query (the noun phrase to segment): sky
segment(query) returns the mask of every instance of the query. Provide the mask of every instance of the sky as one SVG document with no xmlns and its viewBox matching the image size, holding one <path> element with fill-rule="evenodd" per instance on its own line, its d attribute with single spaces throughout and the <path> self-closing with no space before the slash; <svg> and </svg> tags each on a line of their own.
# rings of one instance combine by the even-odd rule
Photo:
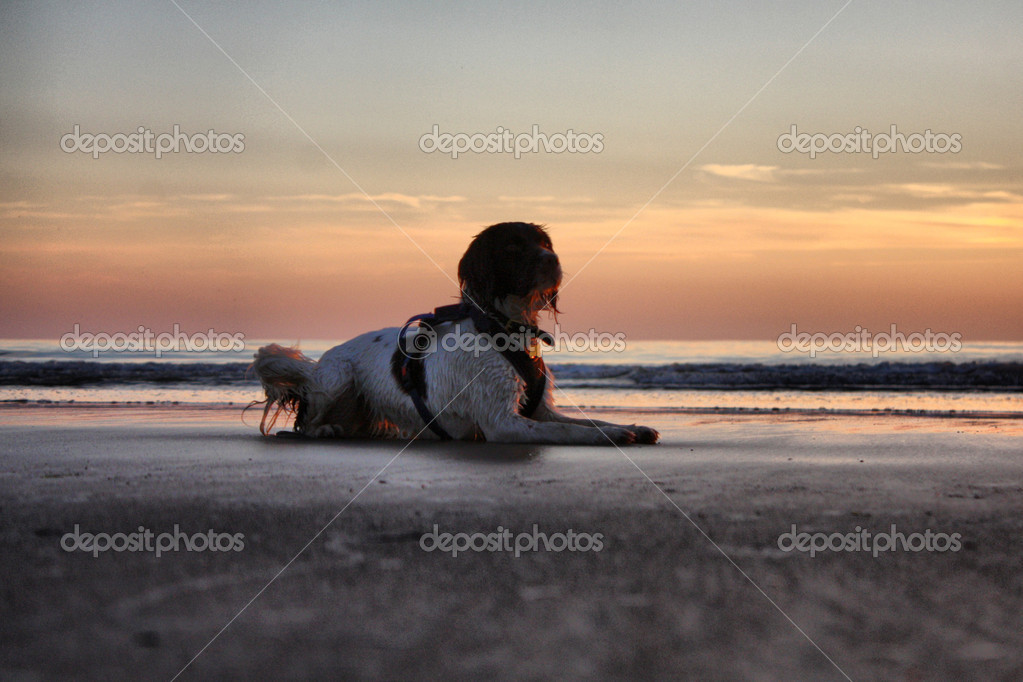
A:
<svg viewBox="0 0 1023 682">
<path fill-rule="evenodd" d="M 565 271 L 559 320 L 564 329 L 621 332 L 636 340 L 770 340 L 791 329 L 842 333 L 861 328 L 959 333 L 964 341 L 1023 341 L 1023 130 L 1023 4 L 859 1 L 599 3 L 208 3 L 178 2 L 3 3 L 0 16 L 0 338 L 58 338 L 75 327 L 94 332 L 209 329 L 263 339 L 345 339 L 367 330 L 394 325 L 455 299 L 457 262 L 472 236 L 489 224 L 513 220 L 547 224 Z M 422 150 L 433 130 L 449 136 L 497 135 L 587 136 L 591 149 L 448 153 Z M 213 136 L 227 151 L 148 153 L 82 151 L 90 135 L 170 134 L 176 128 L 186 136 Z M 860 133 L 892 135 L 893 129 L 921 149 L 865 150 Z M 835 141 L 836 150 L 809 155 L 785 143 L 794 128 L 806 143 Z"/>
</svg>

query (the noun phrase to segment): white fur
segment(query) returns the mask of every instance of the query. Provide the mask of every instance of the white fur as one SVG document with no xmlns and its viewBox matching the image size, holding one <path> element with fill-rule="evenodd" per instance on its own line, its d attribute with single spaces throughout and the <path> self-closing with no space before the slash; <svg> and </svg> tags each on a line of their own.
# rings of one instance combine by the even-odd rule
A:
<svg viewBox="0 0 1023 682">
<path fill-rule="evenodd" d="M 361 437 L 365 436 L 437 438 L 433 432 L 426 428 L 410 397 L 401 389 L 391 371 L 391 357 L 397 347 L 399 328 L 389 328 L 361 335 L 326 352 L 316 364 L 294 350 L 272 345 L 259 349 L 253 366 L 266 391 L 268 400 L 261 429 L 265 433 L 273 427 L 274 418 L 267 427 L 266 418 L 273 406 L 304 401 L 305 434 L 314 437 Z M 518 406 L 525 393 L 525 384 L 510 363 L 495 349 L 476 351 L 445 348 L 442 342 L 425 360 L 426 405 L 442 427 L 455 439 L 472 440 L 480 433 L 487 441 L 513 443 L 616 444 L 656 442 L 658 435 L 654 429 L 567 417 L 554 409 L 553 380 L 549 370 L 545 396 L 531 419 L 518 414 Z M 454 322 L 435 326 L 439 341 L 454 331 Z M 458 322 L 460 332 L 476 332 L 471 319 Z"/>
</svg>

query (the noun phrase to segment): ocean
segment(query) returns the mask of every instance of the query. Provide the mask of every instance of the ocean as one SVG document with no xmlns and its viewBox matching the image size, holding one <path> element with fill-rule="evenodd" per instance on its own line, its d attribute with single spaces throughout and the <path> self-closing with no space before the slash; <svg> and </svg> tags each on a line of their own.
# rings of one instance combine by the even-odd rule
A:
<svg viewBox="0 0 1023 682">
<path fill-rule="evenodd" d="M 775 341 L 636 341 L 615 352 L 548 352 L 543 355 L 555 375 L 558 405 L 631 411 L 714 412 L 771 411 L 964 415 L 1023 418 L 1023 342 L 964 343 L 959 351 L 906 352 L 822 352 L 813 357 L 797 351 L 783 352 Z M 245 340 L 243 348 L 221 351 L 147 353 L 63 351 L 57 340 L 0 340 L 0 402 L 39 404 L 241 406 L 263 399 L 258 382 L 245 372 L 256 349 L 269 341 Z M 313 360 L 338 342 L 311 340 L 297 344 Z"/>
</svg>

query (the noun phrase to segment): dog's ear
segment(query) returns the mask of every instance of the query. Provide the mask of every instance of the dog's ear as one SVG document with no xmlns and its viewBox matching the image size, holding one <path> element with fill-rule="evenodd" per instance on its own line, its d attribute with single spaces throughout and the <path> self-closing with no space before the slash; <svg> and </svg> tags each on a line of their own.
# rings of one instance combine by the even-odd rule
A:
<svg viewBox="0 0 1023 682">
<path fill-rule="evenodd" d="M 458 277 L 461 290 L 465 293 L 478 305 L 489 309 L 493 304 L 498 294 L 494 287 L 495 281 L 493 269 L 492 256 L 489 251 L 485 234 L 481 233 L 475 236 L 460 261 L 458 267 Z"/>
</svg>

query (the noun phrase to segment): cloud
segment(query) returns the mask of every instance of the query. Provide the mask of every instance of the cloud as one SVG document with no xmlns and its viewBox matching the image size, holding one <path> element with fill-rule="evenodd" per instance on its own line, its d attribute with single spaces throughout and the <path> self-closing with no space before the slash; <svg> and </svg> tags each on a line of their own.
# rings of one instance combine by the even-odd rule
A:
<svg viewBox="0 0 1023 682">
<path fill-rule="evenodd" d="M 397 193 L 386 193 L 375 195 L 356 193 L 349 193 L 341 195 L 333 195 L 313 194 L 270 197 L 270 199 L 277 201 L 288 201 L 312 203 L 342 203 L 349 204 L 368 203 L 372 204 L 395 203 L 418 209 L 424 204 L 449 203 L 463 202 L 467 199 L 462 196 L 408 195 Z"/>
<path fill-rule="evenodd" d="M 501 195 L 496 198 L 499 202 L 522 203 L 557 203 L 561 204 L 576 203 L 589 203 L 593 201 L 591 197 L 577 196 L 570 196 L 560 197 L 552 195 L 536 196 L 515 196 Z"/>
<path fill-rule="evenodd" d="M 438 205 L 465 202 L 467 198 L 460 196 L 410 195 L 395 193 L 385 193 L 374 195 L 351 193 L 342 195 L 297 195 L 262 197 L 247 197 L 228 194 L 181 194 L 169 196 L 126 194 L 106 196 L 88 195 L 69 200 L 59 200 L 46 203 L 23 201 L 0 202 L 0 220 L 41 219 L 62 219 L 131 221 L 146 218 L 176 218 L 197 212 L 210 214 L 305 213 L 348 211 L 361 213 L 376 212 L 383 208 L 394 211 L 394 206 L 430 210 Z"/>
<path fill-rule="evenodd" d="M 972 162 L 956 162 L 949 161 L 945 162 L 925 162 L 920 164 L 925 167 L 949 170 L 1003 170 L 1005 166 L 998 164 L 980 161 Z"/>
<path fill-rule="evenodd" d="M 914 198 L 956 201 L 977 201 L 1018 202 L 1023 201 L 1023 197 L 1008 191 L 992 190 L 980 191 L 958 187 L 950 184 L 934 183 L 904 183 L 886 185 L 885 189 L 892 193 L 906 195 Z"/>
<path fill-rule="evenodd" d="M 507 196 L 503 195 L 497 197 L 498 201 L 503 202 L 532 203 L 548 203 L 556 201 L 556 197 L 552 195 L 540 196 Z"/>
<path fill-rule="evenodd" d="M 234 195 L 228 194 L 185 194 L 180 197 L 195 201 L 221 202 L 228 201 L 234 198 Z"/>
<path fill-rule="evenodd" d="M 761 182 L 776 182 L 776 172 L 779 166 L 764 166 L 753 164 L 730 165 L 716 164 L 705 164 L 698 169 L 715 176 L 731 179 L 737 179 Z"/>
</svg>

